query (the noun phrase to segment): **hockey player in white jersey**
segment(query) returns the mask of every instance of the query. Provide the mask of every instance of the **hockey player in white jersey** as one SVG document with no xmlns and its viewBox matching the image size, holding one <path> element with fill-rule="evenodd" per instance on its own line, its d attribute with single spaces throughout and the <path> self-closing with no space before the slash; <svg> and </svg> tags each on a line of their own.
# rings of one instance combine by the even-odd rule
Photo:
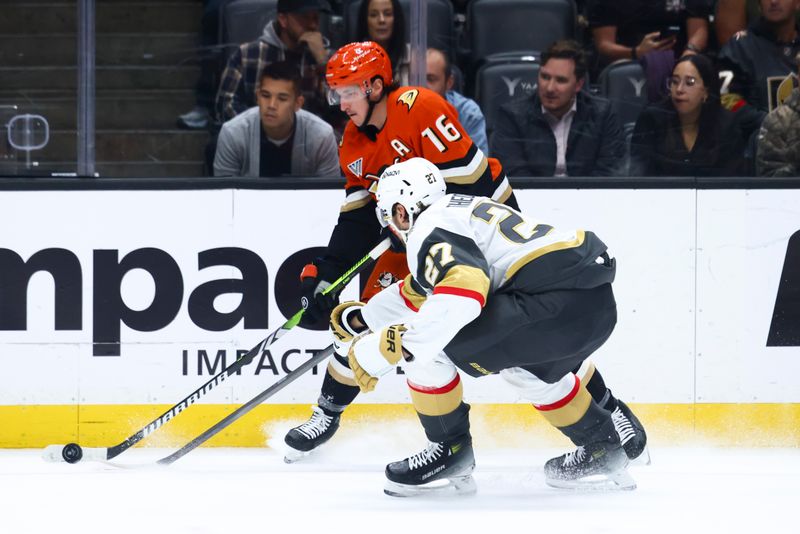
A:
<svg viewBox="0 0 800 534">
<path fill-rule="evenodd" d="M 333 311 L 331 322 L 339 353 L 347 353 L 350 366 L 362 391 L 372 391 L 379 380 L 402 360 L 412 400 L 430 444 L 423 451 L 387 466 L 386 494 L 404 496 L 450 489 L 462 494 L 476 491 L 471 474 L 475 465 L 468 418 L 469 406 L 462 400 L 462 386 L 457 369 L 476 377 L 499 373 L 551 423 L 577 445 L 577 450 L 548 461 L 545 465 L 546 482 L 552 486 L 632 489 L 636 487 L 626 468 L 630 456 L 641 456 L 646 437 L 640 423 L 625 405 L 624 428 L 620 428 L 621 400 L 612 407 L 594 400 L 579 377 L 592 375 L 586 358 L 607 340 L 616 322 L 616 306 L 611 287 L 615 272 L 615 261 L 608 256 L 605 245 L 593 232 L 578 230 L 562 231 L 534 220 L 488 198 L 445 193 L 445 183 L 437 168 L 424 159 L 414 158 L 387 168 L 377 185 L 378 216 L 406 245 L 410 276 L 375 295 L 367 304 L 344 302 Z M 621 442 L 635 436 L 637 450 L 628 455 Z"/>
</svg>

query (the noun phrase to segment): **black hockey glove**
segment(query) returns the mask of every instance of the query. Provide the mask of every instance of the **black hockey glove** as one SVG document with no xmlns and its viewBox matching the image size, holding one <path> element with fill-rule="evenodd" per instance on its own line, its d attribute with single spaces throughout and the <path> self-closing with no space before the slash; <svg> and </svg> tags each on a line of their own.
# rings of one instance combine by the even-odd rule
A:
<svg viewBox="0 0 800 534">
<path fill-rule="evenodd" d="M 404 242 L 387 226 L 382 228 L 381 233 L 381 238 L 384 239 L 389 236 L 390 242 L 390 250 L 394 252 L 402 253 L 406 253 L 406 247 Z"/>
<path fill-rule="evenodd" d="M 316 266 L 312 263 L 305 266 L 301 273 L 301 302 L 304 312 L 299 324 L 305 328 L 323 330 L 327 327 L 331 312 L 338 303 L 338 290 L 327 294 L 321 293 L 330 286 L 330 282 L 320 277 Z"/>
</svg>

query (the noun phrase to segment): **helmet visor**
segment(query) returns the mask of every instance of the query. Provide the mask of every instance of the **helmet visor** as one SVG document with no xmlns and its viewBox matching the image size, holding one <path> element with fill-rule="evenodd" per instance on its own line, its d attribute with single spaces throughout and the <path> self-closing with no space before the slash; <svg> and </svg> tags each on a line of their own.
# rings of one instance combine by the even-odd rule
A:
<svg viewBox="0 0 800 534">
<path fill-rule="evenodd" d="M 341 104 L 366 99 L 367 95 L 359 85 L 348 85 L 332 88 L 328 86 L 327 93 L 328 104 L 332 106 L 337 106 Z"/>
</svg>

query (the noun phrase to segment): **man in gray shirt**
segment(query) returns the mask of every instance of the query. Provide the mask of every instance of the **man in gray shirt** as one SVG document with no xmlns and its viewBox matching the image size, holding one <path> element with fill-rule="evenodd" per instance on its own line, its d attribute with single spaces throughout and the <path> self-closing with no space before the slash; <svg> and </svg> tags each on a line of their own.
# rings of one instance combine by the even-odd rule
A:
<svg viewBox="0 0 800 534">
<path fill-rule="evenodd" d="M 224 124 L 219 136 L 214 163 L 214 175 L 249 177 L 290 175 L 297 176 L 340 176 L 337 145 L 332 127 L 320 118 L 301 109 L 304 99 L 300 91 L 300 76 L 296 66 L 288 62 L 279 61 L 268 65 L 262 70 L 256 95 L 258 106 L 247 110 Z"/>
</svg>

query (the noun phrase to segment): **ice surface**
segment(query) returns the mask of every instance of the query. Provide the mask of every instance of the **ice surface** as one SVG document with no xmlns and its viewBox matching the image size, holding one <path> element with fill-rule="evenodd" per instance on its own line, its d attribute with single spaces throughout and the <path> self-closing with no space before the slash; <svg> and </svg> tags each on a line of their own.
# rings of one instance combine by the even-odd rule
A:
<svg viewBox="0 0 800 534">
<path fill-rule="evenodd" d="M 800 449 L 749 449 L 673 448 L 651 444 L 652 465 L 630 468 L 639 488 L 633 492 L 579 493 L 551 489 L 544 484 L 542 466 L 548 458 L 564 451 L 552 449 L 500 449 L 476 436 L 478 495 L 464 498 L 396 499 L 382 494 L 384 465 L 422 449 L 420 430 L 402 425 L 375 428 L 339 436 L 314 455 L 295 465 L 284 464 L 278 442 L 271 449 L 240 449 L 199 448 L 167 468 L 153 463 L 172 451 L 165 449 L 135 448 L 118 457 L 112 464 L 85 462 L 73 465 L 45 463 L 40 457 L 41 450 L 0 450 L 0 533 L 85 534 L 167 533 L 171 534 L 262 533 L 447 533 L 488 532 L 492 534 L 584 532 L 622 534 L 800 532 L 795 515 L 800 499 Z"/>
</svg>

